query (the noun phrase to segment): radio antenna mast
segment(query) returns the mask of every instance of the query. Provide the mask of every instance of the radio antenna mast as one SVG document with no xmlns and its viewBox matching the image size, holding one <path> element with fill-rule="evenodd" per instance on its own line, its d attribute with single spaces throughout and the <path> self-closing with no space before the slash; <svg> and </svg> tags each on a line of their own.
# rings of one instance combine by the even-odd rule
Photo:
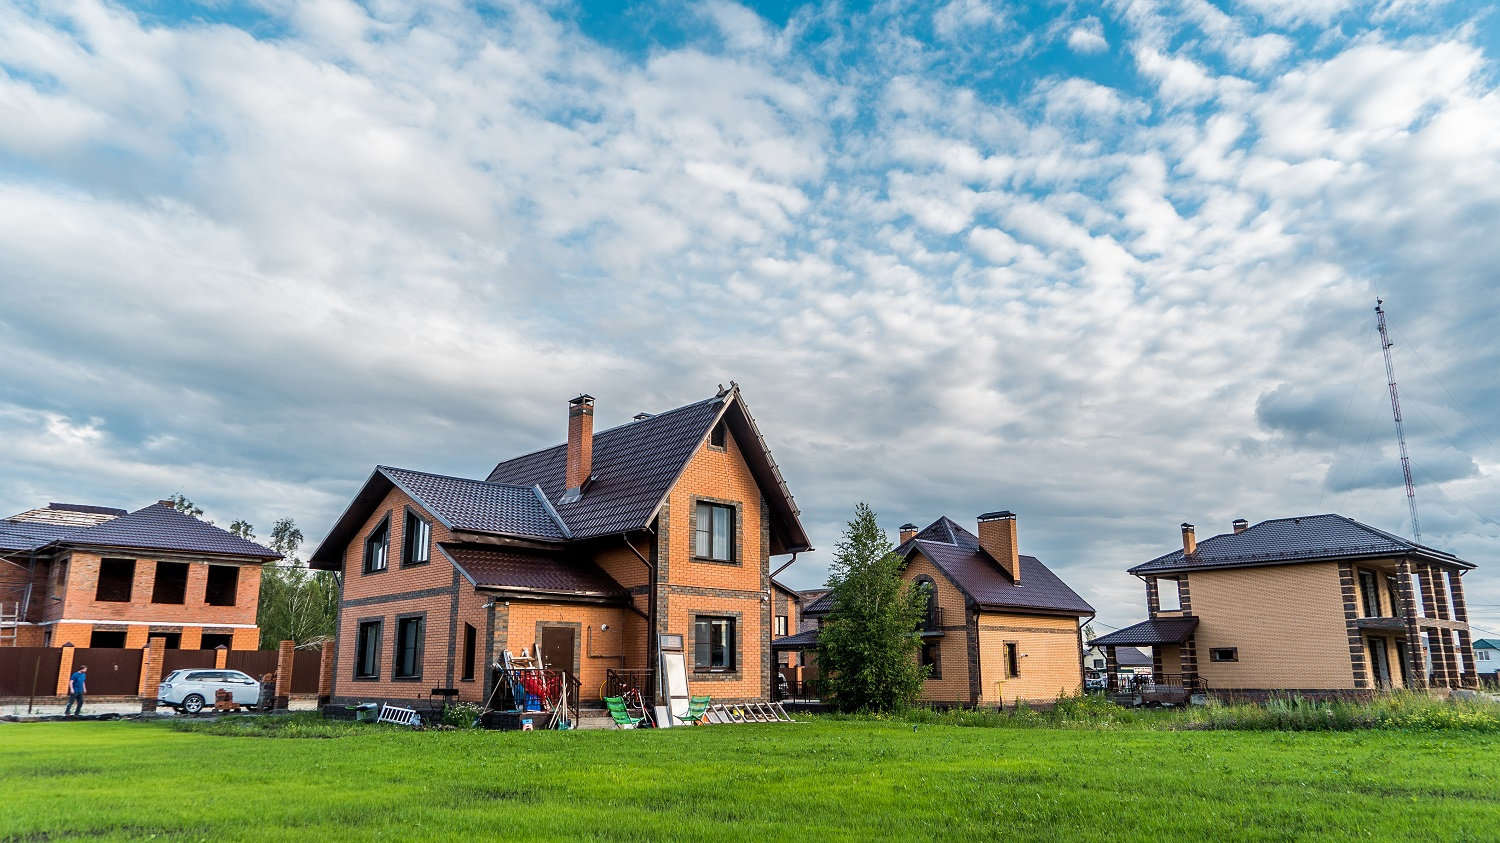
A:
<svg viewBox="0 0 1500 843">
<path fill-rule="evenodd" d="M 1395 377 L 1390 349 L 1393 345 L 1388 336 L 1385 314 L 1382 307 L 1383 301 L 1377 297 L 1377 305 L 1375 309 L 1388 380 L 1390 400 L 1397 434 L 1400 458 L 1408 502 L 1414 540 L 1420 544 L 1421 535 L 1415 496 L 1414 483 L 1404 435 L 1397 383 Z"/>
</svg>

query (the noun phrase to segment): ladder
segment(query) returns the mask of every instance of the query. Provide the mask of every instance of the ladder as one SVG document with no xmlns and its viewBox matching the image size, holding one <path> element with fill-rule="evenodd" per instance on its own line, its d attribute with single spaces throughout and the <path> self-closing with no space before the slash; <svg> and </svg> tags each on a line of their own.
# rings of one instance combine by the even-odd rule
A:
<svg viewBox="0 0 1500 843">
<path fill-rule="evenodd" d="M 16 602 L 0 603 L 0 647 L 15 647 L 18 637 L 18 628 L 21 618 L 21 604 Z"/>
</svg>

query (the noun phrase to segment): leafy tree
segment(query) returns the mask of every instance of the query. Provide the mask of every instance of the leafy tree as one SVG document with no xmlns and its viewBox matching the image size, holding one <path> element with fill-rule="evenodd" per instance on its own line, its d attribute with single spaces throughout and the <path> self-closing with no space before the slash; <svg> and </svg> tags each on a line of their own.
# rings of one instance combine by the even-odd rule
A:
<svg viewBox="0 0 1500 843">
<path fill-rule="evenodd" d="M 235 520 L 228 528 L 229 532 L 246 540 L 254 540 L 253 525 L 243 520 Z"/>
<path fill-rule="evenodd" d="M 336 576 L 331 572 L 310 570 L 296 554 L 305 538 L 293 519 L 283 518 L 275 523 L 269 543 L 270 547 L 285 557 L 283 561 L 263 567 L 257 619 L 261 629 L 261 648 L 275 648 L 282 640 L 294 640 L 299 648 L 318 647 L 333 639 L 336 626 L 339 592 Z"/>
<path fill-rule="evenodd" d="M 205 513 L 203 509 L 194 505 L 192 501 L 188 499 L 181 493 L 177 493 L 168 498 L 175 510 L 193 517 L 200 517 Z"/>
<path fill-rule="evenodd" d="M 917 629 L 926 613 L 926 591 L 901 579 L 902 564 L 868 504 L 860 503 L 836 548 L 827 584 L 833 593 L 833 605 L 822 626 L 819 638 L 819 663 L 825 678 L 824 694 L 833 705 L 844 710 L 892 711 L 910 706 L 918 695 L 929 669 L 918 664 L 920 642 Z"/>
</svg>

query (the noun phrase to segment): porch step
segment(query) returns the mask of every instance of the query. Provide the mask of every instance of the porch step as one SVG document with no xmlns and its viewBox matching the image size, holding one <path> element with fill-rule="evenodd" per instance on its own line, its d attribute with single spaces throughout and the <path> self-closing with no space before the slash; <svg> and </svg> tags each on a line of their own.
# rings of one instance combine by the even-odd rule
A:
<svg viewBox="0 0 1500 843">
<path fill-rule="evenodd" d="M 615 723 L 606 709 L 580 709 L 577 728 L 582 729 L 615 729 Z"/>
</svg>

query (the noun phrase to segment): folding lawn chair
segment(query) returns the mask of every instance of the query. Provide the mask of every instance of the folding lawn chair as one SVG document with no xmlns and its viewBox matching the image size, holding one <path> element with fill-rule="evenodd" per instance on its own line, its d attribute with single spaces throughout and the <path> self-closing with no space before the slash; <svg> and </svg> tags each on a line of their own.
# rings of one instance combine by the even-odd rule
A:
<svg viewBox="0 0 1500 843">
<path fill-rule="evenodd" d="M 623 697 L 605 697 L 604 701 L 617 728 L 624 729 L 632 729 L 639 728 L 642 723 L 649 723 L 649 718 L 645 716 L 635 717 L 629 712 Z"/>
<path fill-rule="evenodd" d="M 689 701 L 689 706 L 687 712 L 681 715 L 676 715 L 677 719 L 681 720 L 684 725 L 694 725 L 703 721 L 711 701 L 711 696 L 692 696 Z"/>
</svg>

